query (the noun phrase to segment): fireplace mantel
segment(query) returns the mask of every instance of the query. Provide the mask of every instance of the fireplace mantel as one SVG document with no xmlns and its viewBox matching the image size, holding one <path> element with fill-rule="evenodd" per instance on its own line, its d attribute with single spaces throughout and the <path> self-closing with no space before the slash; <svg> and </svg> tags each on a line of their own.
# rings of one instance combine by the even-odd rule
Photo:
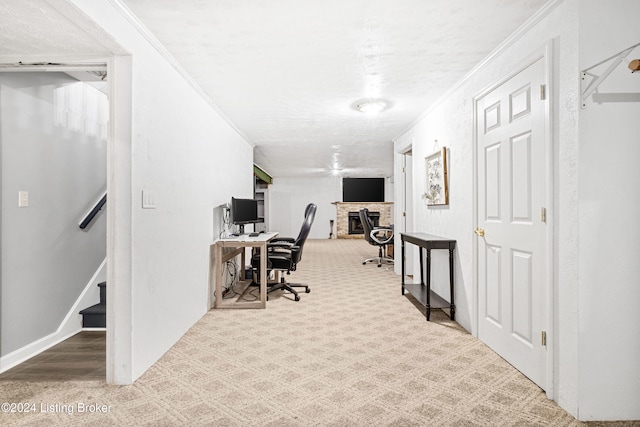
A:
<svg viewBox="0 0 640 427">
<path fill-rule="evenodd" d="M 365 237 L 361 234 L 349 234 L 348 230 L 349 218 L 348 219 L 349 212 L 359 212 L 360 209 L 366 208 L 370 211 L 380 212 L 379 224 L 382 226 L 387 226 L 393 223 L 393 202 L 333 202 L 337 209 L 336 220 L 336 238 L 357 239 L 361 239 Z"/>
</svg>

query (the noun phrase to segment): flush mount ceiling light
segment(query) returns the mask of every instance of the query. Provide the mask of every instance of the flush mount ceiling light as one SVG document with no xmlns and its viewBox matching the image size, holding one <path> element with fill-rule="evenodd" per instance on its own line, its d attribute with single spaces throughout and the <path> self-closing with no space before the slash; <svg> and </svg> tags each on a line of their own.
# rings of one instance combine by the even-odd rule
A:
<svg viewBox="0 0 640 427">
<path fill-rule="evenodd" d="M 368 114 L 377 114 L 389 108 L 390 106 L 390 102 L 384 99 L 378 98 L 373 98 L 369 99 L 363 99 L 355 102 L 352 106 L 355 110 Z"/>
</svg>

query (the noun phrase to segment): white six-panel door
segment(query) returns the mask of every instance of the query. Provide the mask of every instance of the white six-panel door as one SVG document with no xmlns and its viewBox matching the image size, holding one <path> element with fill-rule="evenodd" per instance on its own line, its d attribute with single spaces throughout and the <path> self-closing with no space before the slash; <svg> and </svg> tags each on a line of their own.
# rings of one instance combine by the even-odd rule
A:
<svg viewBox="0 0 640 427">
<path fill-rule="evenodd" d="M 546 160 L 546 114 L 544 89 L 545 79 L 545 59 L 541 58 L 477 100 L 476 104 L 477 142 L 477 181 L 478 307 L 478 337 L 519 370 L 544 389 L 546 385 L 546 350 L 542 339 L 546 318 L 547 263 L 546 196 L 547 183 Z"/>
</svg>

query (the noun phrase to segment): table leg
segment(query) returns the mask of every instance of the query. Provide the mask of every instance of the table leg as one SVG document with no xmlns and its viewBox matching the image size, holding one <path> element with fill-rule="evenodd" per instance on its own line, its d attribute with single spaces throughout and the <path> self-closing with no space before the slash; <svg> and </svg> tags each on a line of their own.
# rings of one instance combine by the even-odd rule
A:
<svg viewBox="0 0 640 427">
<path fill-rule="evenodd" d="M 431 249 L 426 248 L 426 253 L 426 320 L 429 321 L 430 319 L 431 308 L 430 305 L 430 284 L 431 262 Z"/>
<path fill-rule="evenodd" d="M 450 248 L 449 253 L 449 264 L 450 286 L 450 316 L 451 320 L 455 320 L 455 316 L 454 291 L 454 258 L 453 256 L 454 250 Z"/>
<path fill-rule="evenodd" d="M 267 246 L 266 242 L 259 247 L 260 253 L 260 296 L 261 308 L 266 308 L 266 299 L 267 277 Z"/>
<path fill-rule="evenodd" d="M 421 247 L 419 247 L 419 256 L 420 276 L 420 282 L 421 286 L 424 286 L 425 285 L 424 276 L 424 271 L 423 252 L 423 248 Z"/>
<path fill-rule="evenodd" d="M 406 294 L 405 293 L 405 242 L 403 238 L 401 241 L 401 260 L 402 258 L 401 267 L 401 279 L 402 295 Z"/>
<path fill-rule="evenodd" d="M 222 303 L 222 282 L 223 278 L 221 262 L 222 258 L 222 246 L 219 244 L 215 244 L 214 251 L 215 285 L 215 298 L 214 307 L 219 308 Z"/>
</svg>

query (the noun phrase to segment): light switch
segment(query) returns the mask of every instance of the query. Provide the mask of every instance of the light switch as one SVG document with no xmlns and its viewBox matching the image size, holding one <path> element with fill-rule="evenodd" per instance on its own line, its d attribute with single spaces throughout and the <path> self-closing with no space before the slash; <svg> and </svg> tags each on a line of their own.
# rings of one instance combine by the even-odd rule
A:
<svg viewBox="0 0 640 427">
<path fill-rule="evenodd" d="M 155 209 L 156 207 L 155 202 L 154 193 L 149 191 L 142 191 L 142 208 L 145 209 Z"/>
<path fill-rule="evenodd" d="M 18 207 L 28 207 L 29 205 L 29 192 L 27 191 L 19 191 L 18 195 L 19 197 L 18 203 Z"/>
</svg>

